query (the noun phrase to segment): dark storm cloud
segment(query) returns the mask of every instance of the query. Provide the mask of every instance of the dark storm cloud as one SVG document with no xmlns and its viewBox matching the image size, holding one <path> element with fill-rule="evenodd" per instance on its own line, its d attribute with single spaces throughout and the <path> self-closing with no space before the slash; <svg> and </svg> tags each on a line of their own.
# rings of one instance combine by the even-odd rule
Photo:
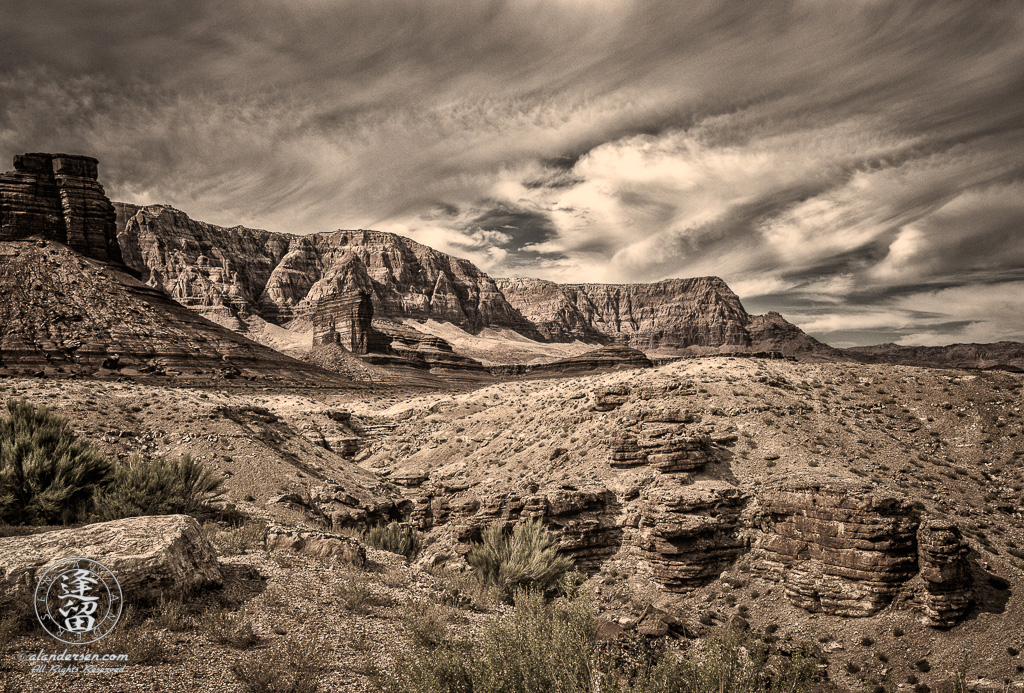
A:
<svg viewBox="0 0 1024 693">
<path fill-rule="evenodd" d="M 788 314 L 819 335 L 894 335 L 907 340 L 1024 338 L 1024 319 L 1002 297 L 1020 288 L 1024 210 L 1024 10 L 1019 2 L 984 0 L 772 0 L 754 3 L 713 0 L 389 0 L 290 0 L 25 2 L 0 0 L 0 157 L 29 150 L 78 151 L 98 156 L 107 189 L 115 199 L 173 204 L 206 221 L 302 232 L 377 225 L 469 258 L 494 274 L 520 273 L 560 280 L 651 281 L 670 276 L 718 274 L 755 306 L 768 296 L 799 297 Z"/>
</svg>

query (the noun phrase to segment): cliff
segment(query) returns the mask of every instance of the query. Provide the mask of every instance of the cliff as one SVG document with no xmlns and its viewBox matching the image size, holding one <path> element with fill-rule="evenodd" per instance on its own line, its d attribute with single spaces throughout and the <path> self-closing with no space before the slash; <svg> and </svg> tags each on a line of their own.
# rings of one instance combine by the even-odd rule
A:
<svg viewBox="0 0 1024 693">
<path fill-rule="evenodd" d="M 548 281 L 528 278 L 498 279 L 497 283 L 512 305 L 533 322 L 546 338 L 556 341 L 574 340 L 604 342 L 616 340 L 640 350 L 735 347 L 784 352 L 813 351 L 824 346 L 778 315 L 752 316 L 747 313 L 735 293 L 718 276 L 684 279 L 672 279 L 646 284 L 558 284 Z"/>
<path fill-rule="evenodd" d="M 511 307 L 493 280 L 469 262 L 445 254 L 398 235 L 362 230 L 292 236 L 241 227 L 225 228 L 193 220 L 178 210 L 163 206 L 139 207 L 118 203 L 118 235 L 127 264 L 139 272 L 148 284 L 164 289 L 179 302 L 223 324 L 244 330 L 251 317 L 302 330 L 308 329 L 318 301 L 325 296 L 352 291 L 364 291 L 369 294 L 377 317 L 427 319 L 449 322 L 474 333 L 486 326 L 506 327 L 537 337 L 532 325 Z"/>
<path fill-rule="evenodd" d="M 210 319 L 258 338 L 266 321 L 302 333 L 309 331 L 317 304 L 323 297 L 361 290 L 370 296 L 375 317 L 386 320 L 430 320 L 452 324 L 474 335 L 488 328 L 512 330 L 534 341 L 604 344 L 618 343 L 643 351 L 696 349 L 765 350 L 810 354 L 826 348 L 777 315 L 749 316 L 733 291 L 719 278 L 672 279 L 648 284 L 561 284 L 535 279 L 493 279 L 468 261 L 447 255 L 395 234 L 362 230 L 292 236 L 241 227 L 225 228 L 197 221 L 170 207 L 117 204 L 119 237 L 126 262 L 150 285 L 164 289 L 175 299 Z"/>
<path fill-rule="evenodd" d="M 1004 341 L 987 344 L 954 344 L 946 346 L 904 346 L 891 343 L 864 347 L 855 347 L 841 350 L 846 358 L 869 363 L 894 363 L 904 365 L 956 368 L 1000 369 L 1024 373 L 1024 343 Z"/>
<path fill-rule="evenodd" d="M 0 241 L 12 241 L 38 237 L 65 244 L 73 250 L 90 258 L 118 263 L 122 260 L 115 229 L 115 211 L 98 180 L 98 161 L 91 157 L 63 154 L 29 153 L 14 157 L 14 170 L 0 175 Z"/>
</svg>

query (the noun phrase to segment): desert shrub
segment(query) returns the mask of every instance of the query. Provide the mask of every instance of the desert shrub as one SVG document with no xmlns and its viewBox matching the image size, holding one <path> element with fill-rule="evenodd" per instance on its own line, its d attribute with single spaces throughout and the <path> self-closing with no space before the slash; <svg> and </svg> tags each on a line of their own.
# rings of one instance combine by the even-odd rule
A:
<svg viewBox="0 0 1024 693">
<path fill-rule="evenodd" d="M 267 527 L 264 521 L 247 521 L 243 524 L 223 529 L 212 523 L 203 524 L 203 533 L 216 549 L 220 555 L 227 556 L 243 554 L 250 550 L 266 547 Z"/>
<path fill-rule="evenodd" d="M 367 614 L 376 606 L 392 606 L 395 602 L 388 594 L 375 592 L 372 588 L 368 577 L 359 571 L 351 569 L 340 573 L 338 578 L 333 587 L 334 593 L 340 600 L 343 606 L 349 611 L 356 614 Z"/>
<path fill-rule="evenodd" d="M 146 459 L 136 455 L 125 464 L 116 466 L 111 483 L 96 496 L 97 513 L 101 519 L 109 520 L 146 515 L 157 515 L 199 512 L 222 493 L 223 478 L 216 475 L 204 465 L 185 454 L 174 460 L 161 457 Z"/>
<path fill-rule="evenodd" d="M 478 636 L 458 638 L 449 631 L 438 637 L 410 639 L 405 648 L 391 650 L 385 664 L 370 665 L 369 676 L 376 689 L 388 693 L 441 693 L 445 692 L 532 693 L 539 691 L 562 693 L 761 693 L 813 691 L 821 678 L 821 653 L 816 647 L 799 646 L 791 657 L 771 657 L 768 649 L 743 634 L 734 633 L 708 639 L 684 652 L 667 651 L 636 667 L 608 649 L 597 646 L 594 609 L 586 596 L 561 597 L 547 603 L 541 593 L 518 590 L 514 596 L 514 610 L 492 617 Z"/>
<path fill-rule="evenodd" d="M 162 597 L 155 609 L 153 615 L 149 617 L 147 624 L 151 627 L 157 629 L 164 629 L 174 632 L 180 632 L 192 629 L 196 622 L 194 610 L 178 599 Z"/>
<path fill-rule="evenodd" d="M 42 525 L 74 522 L 83 518 L 90 508 L 95 491 L 107 482 L 111 474 L 111 464 L 71 430 L 67 421 L 44 407 L 38 408 L 24 400 L 7 400 L 8 417 L 0 420 L 0 521 L 12 524 Z"/>
<path fill-rule="evenodd" d="M 561 693 L 591 691 L 592 660 L 596 641 L 593 609 L 585 599 L 559 599 L 548 605 L 541 594 L 518 591 L 515 596 L 515 608 L 511 613 L 492 619 L 481 634 L 471 639 L 444 638 L 437 643 L 410 641 L 408 648 L 393 653 L 394 664 L 387 667 L 373 666 L 369 672 L 371 680 L 378 690 L 390 693 L 420 693 L 450 691 L 500 691 L 511 693 L 542 691 Z"/>
<path fill-rule="evenodd" d="M 503 600 L 510 601 L 516 589 L 527 589 L 545 592 L 552 590 L 573 566 L 571 559 L 558 555 L 556 538 L 546 530 L 541 522 L 533 520 L 516 526 L 511 534 L 506 533 L 498 523 L 483 531 L 482 542 L 475 544 L 467 555 L 467 562 L 475 569 L 480 580 L 486 584 L 494 586 Z"/>
<path fill-rule="evenodd" d="M 769 650 L 740 633 L 729 633 L 723 636 L 710 638 L 683 653 L 667 652 L 659 661 L 628 681 L 612 676 L 605 669 L 601 689 L 601 693 L 718 693 L 722 691 L 733 693 L 770 693 L 785 691 L 793 693 L 817 690 L 822 677 L 818 667 L 823 661 L 821 653 L 816 647 L 805 645 L 798 647 L 791 657 L 770 659 Z"/>
<path fill-rule="evenodd" d="M 322 645 L 318 643 L 305 643 L 291 638 L 282 650 L 275 650 L 259 653 L 250 658 L 241 660 L 232 665 L 231 670 L 245 691 L 249 693 L 315 693 L 319 688 L 318 681 L 327 667 Z"/>
<path fill-rule="evenodd" d="M 372 527 L 363 535 L 363 540 L 372 547 L 413 558 L 418 554 L 422 543 L 420 533 L 415 529 L 395 521 L 385 524 L 379 524 Z"/>
<path fill-rule="evenodd" d="M 431 648 L 440 645 L 447 637 L 452 614 L 450 610 L 429 600 L 421 600 L 408 605 L 403 611 L 402 618 L 406 631 L 414 646 Z"/>
</svg>

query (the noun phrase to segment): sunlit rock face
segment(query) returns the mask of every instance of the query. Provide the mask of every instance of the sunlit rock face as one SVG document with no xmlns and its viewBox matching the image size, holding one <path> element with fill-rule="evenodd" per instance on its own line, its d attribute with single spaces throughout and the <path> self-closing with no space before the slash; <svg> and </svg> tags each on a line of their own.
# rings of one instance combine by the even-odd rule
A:
<svg viewBox="0 0 1024 693">
<path fill-rule="evenodd" d="M 122 257 L 116 236 L 115 211 L 98 180 L 98 161 L 92 157 L 63 154 L 29 153 L 14 156 L 14 170 L 0 175 L 0 241 L 11 241 L 39 237 L 63 243 L 78 253 L 94 259 L 122 263 Z"/>
<path fill-rule="evenodd" d="M 544 336 L 552 340 L 610 341 L 614 339 L 640 350 L 649 350 L 661 347 L 684 348 L 693 346 L 716 347 L 749 347 L 753 343 L 746 327 L 751 320 L 736 295 L 719 277 L 703 277 L 688 279 L 673 279 L 647 284 L 557 284 L 543 280 L 519 278 L 498 280 L 498 286 L 516 309 L 533 322 Z"/>
</svg>

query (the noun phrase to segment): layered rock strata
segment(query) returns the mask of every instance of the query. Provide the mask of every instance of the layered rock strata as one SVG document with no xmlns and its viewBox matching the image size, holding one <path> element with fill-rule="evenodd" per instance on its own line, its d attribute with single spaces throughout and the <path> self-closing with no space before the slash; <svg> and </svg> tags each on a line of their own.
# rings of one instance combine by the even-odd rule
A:
<svg viewBox="0 0 1024 693">
<path fill-rule="evenodd" d="M 369 294 L 362 291 L 349 291 L 324 297 L 319 300 L 313 316 L 313 345 L 336 344 L 355 354 L 365 354 L 371 351 L 381 352 L 387 349 L 388 343 L 384 336 L 372 327 L 373 307 Z"/>
<path fill-rule="evenodd" d="M 0 538 L 0 604 L 31 603 L 37 580 L 51 565 L 66 557 L 80 557 L 98 561 L 114 573 L 126 598 L 132 603 L 155 602 L 162 598 L 186 595 L 208 586 L 221 584 L 223 577 L 217 555 L 194 518 L 182 514 L 150 517 L 137 517 L 24 536 Z"/>
<path fill-rule="evenodd" d="M 478 361 L 456 354 L 449 343 L 445 340 L 387 320 L 375 320 L 373 304 L 369 293 L 362 291 L 348 291 L 320 298 L 313 316 L 313 349 L 310 355 L 312 361 L 329 366 L 334 359 L 325 359 L 325 349 L 339 347 L 362 358 L 367 364 L 416 368 L 446 374 L 470 374 L 476 378 L 489 378 L 490 374 Z M 347 371 L 350 365 L 342 363 L 342 367 Z"/>
<path fill-rule="evenodd" d="M 98 161 L 91 157 L 63 154 L 30 153 L 14 156 L 14 170 L 0 175 L 0 241 L 12 241 L 38 237 L 65 244 L 76 252 L 94 259 L 122 263 L 122 256 L 117 239 L 114 208 L 98 181 Z"/>
<path fill-rule="evenodd" d="M 877 491 L 870 484 L 854 482 L 827 482 L 812 480 L 798 480 L 774 484 L 758 494 L 764 515 L 763 536 L 757 544 L 756 573 L 782 583 L 787 598 L 795 605 L 809 611 L 848 616 L 870 616 L 888 605 L 904 583 L 917 572 L 917 529 L 920 521 L 907 499 L 897 494 Z"/>
<path fill-rule="evenodd" d="M 536 279 L 500 279 L 497 284 L 513 306 L 534 323 L 545 337 L 553 340 L 610 341 L 617 338 L 636 349 L 651 350 L 661 347 L 748 347 L 752 342 L 746 326 L 751 319 L 736 296 L 722 280 L 715 276 L 690 279 L 674 279 L 648 284 L 560 284 Z"/>
<path fill-rule="evenodd" d="M 746 550 L 739 533 L 745 498 L 739 489 L 723 482 L 703 481 L 688 486 L 674 485 L 651 488 L 645 493 L 641 504 L 638 545 L 641 557 L 648 564 L 654 581 L 670 592 L 688 592 L 716 578 Z"/>
<path fill-rule="evenodd" d="M 973 601 L 972 579 L 967 559 L 968 549 L 958 528 L 949 522 L 932 519 L 923 521 L 917 534 L 919 568 L 924 584 L 924 589 L 918 600 L 930 624 L 937 627 L 949 627 L 954 625 L 966 615 Z"/>
<path fill-rule="evenodd" d="M 647 465 L 663 473 L 684 472 L 700 469 L 713 460 L 710 439 L 706 436 L 691 436 L 683 435 L 681 429 L 675 426 L 663 426 L 651 429 L 638 437 L 628 433 L 614 439 L 611 444 L 611 467 L 624 468 Z"/>
<path fill-rule="evenodd" d="M 241 227 L 225 228 L 192 220 L 182 212 L 166 206 L 117 205 L 118 235 L 125 259 L 150 285 L 161 287 L 179 302 L 222 324 L 259 337 L 264 321 L 301 332 L 309 329 L 311 317 L 321 297 L 352 291 L 368 292 L 379 320 L 432 320 L 455 325 L 475 335 L 486 329 L 512 330 L 532 340 L 607 345 L 618 342 L 638 350 L 671 349 L 755 349 L 762 338 L 785 353 L 825 348 L 779 317 L 769 316 L 760 321 L 746 313 L 736 296 L 720 278 L 673 279 L 649 284 L 560 284 L 534 279 L 493 279 L 469 262 L 441 253 L 401 236 L 377 231 L 357 230 L 294 236 Z"/>
</svg>

